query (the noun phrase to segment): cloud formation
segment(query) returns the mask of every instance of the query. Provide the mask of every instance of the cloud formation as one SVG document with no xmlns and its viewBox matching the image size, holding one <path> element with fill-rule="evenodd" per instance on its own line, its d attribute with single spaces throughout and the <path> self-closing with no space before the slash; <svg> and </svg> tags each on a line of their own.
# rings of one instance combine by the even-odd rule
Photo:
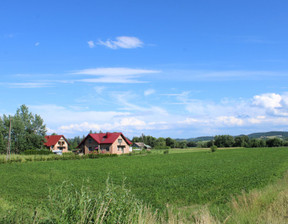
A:
<svg viewBox="0 0 288 224">
<path fill-rule="evenodd" d="M 148 90 L 144 91 L 144 96 L 148 96 L 154 94 L 156 91 L 153 89 L 146 89 Z"/>
<path fill-rule="evenodd" d="M 123 36 L 116 37 L 116 40 L 109 40 L 109 39 L 105 41 L 100 40 L 96 43 L 99 45 L 105 46 L 111 49 L 118 49 L 120 48 L 129 49 L 143 47 L 143 43 L 144 44 L 139 38 L 135 37 L 124 36 Z"/>
<path fill-rule="evenodd" d="M 89 41 L 87 42 L 89 47 L 92 48 L 96 47 L 95 46 L 95 45 L 94 41 Z"/>
<path fill-rule="evenodd" d="M 103 76 L 119 76 L 126 75 L 124 76 L 134 75 L 145 74 L 160 73 L 161 71 L 156 70 L 138 69 L 129 68 L 121 67 L 116 67 L 114 68 L 99 68 L 85 69 L 74 72 L 71 74 L 80 74 L 88 75 Z"/>
<path fill-rule="evenodd" d="M 137 69 L 121 67 L 117 67 L 115 68 L 99 68 L 85 69 L 74 72 L 72 74 L 78 75 L 97 76 L 99 77 L 95 78 L 88 78 L 79 80 L 77 80 L 81 82 L 98 83 L 120 83 L 124 84 L 133 83 L 145 83 L 146 81 L 139 80 L 139 76 L 146 74 L 154 74 L 159 73 L 162 71 L 153 70 L 141 69 Z"/>
<path fill-rule="evenodd" d="M 266 130 L 271 130 L 271 127 L 278 127 L 277 130 L 288 125 L 288 94 L 267 93 L 256 95 L 244 100 L 243 99 L 225 100 L 217 102 L 211 102 L 202 100 L 190 99 L 188 92 L 170 95 L 165 97 L 175 97 L 176 103 L 178 103 L 182 113 L 171 111 L 160 105 L 147 104 L 141 100 L 141 96 L 131 92 L 110 92 L 109 94 L 105 94 L 105 98 L 114 109 L 110 109 L 109 111 L 101 110 L 102 106 L 94 109 L 66 107 L 54 105 L 30 106 L 33 111 L 41 115 L 47 123 L 48 128 L 52 132 L 67 134 L 80 133 L 86 134 L 89 130 L 100 131 L 121 131 L 135 136 L 138 133 L 148 132 L 148 130 L 152 130 L 157 133 L 164 132 L 170 133 L 169 130 L 173 129 L 175 134 L 185 131 L 197 133 L 196 136 L 205 135 L 228 134 L 234 134 L 226 130 L 232 130 L 237 134 L 244 133 L 251 129 L 254 133 L 256 128 L 261 131 Z M 101 94 L 103 90 L 102 87 L 95 90 Z"/>
</svg>

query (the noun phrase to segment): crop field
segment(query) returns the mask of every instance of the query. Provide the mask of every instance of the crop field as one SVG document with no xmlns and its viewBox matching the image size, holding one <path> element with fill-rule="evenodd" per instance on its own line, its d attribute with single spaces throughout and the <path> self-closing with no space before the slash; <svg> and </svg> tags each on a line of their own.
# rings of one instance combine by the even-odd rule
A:
<svg viewBox="0 0 288 224">
<path fill-rule="evenodd" d="M 164 208 L 167 204 L 178 208 L 195 205 L 223 206 L 230 200 L 232 195 L 236 195 L 257 188 L 261 188 L 283 176 L 284 172 L 288 170 L 288 148 L 265 148 L 247 149 L 218 150 L 214 154 L 206 150 L 202 151 L 182 153 L 156 154 L 117 157 L 98 159 L 75 160 L 32 162 L 4 164 L 0 164 L 0 202 L 9 206 L 35 207 L 46 199 L 50 189 L 57 188 L 64 181 L 69 181 L 78 189 L 83 185 L 88 186 L 95 192 L 102 190 L 108 177 L 115 185 L 120 185 L 124 182 L 126 187 L 138 198 L 155 208 L 160 209 Z"/>
</svg>

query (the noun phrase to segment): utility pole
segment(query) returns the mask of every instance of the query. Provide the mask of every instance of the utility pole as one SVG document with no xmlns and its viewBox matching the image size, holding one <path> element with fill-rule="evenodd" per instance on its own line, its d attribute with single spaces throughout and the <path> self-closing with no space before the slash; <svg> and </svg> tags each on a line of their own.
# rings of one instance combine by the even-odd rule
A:
<svg viewBox="0 0 288 224">
<path fill-rule="evenodd" d="M 11 139 L 11 116 L 10 118 L 9 133 L 8 142 L 7 153 L 6 160 L 10 160 L 10 153 Z"/>
</svg>

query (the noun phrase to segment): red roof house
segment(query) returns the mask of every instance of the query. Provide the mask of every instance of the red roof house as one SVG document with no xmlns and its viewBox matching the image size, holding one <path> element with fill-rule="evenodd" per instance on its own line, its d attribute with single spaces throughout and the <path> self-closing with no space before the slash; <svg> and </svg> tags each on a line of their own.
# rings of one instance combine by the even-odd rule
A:
<svg viewBox="0 0 288 224">
<path fill-rule="evenodd" d="M 48 136 L 45 136 L 46 142 L 43 144 L 52 151 L 57 150 L 61 150 L 63 152 L 68 152 L 68 147 L 69 143 L 67 139 L 63 136 L 65 135 L 52 135 Z"/>
<path fill-rule="evenodd" d="M 88 134 L 84 139 L 79 145 L 78 147 L 82 153 L 86 154 L 93 153 L 105 153 L 118 154 L 129 153 L 129 149 L 132 144 L 121 132 L 110 133 L 108 132 L 106 133 L 105 133 Z"/>
</svg>

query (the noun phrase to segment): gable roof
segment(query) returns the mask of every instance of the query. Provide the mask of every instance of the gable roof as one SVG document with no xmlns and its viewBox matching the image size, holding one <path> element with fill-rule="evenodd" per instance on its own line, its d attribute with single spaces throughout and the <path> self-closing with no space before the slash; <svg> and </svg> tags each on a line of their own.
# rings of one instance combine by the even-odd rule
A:
<svg viewBox="0 0 288 224">
<path fill-rule="evenodd" d="M 65 135 L 51 135 L 49 136 L 45 136 L 46 142 L 44 144 L 45 146 L 49 146 L 49 147 L 56 144 L 61 138 L 62 136 L 63 138 L 68 144 L 69 146 L 69 143 L 65 137 L 63 136 Z"/>
<path fill-rule="evenodd" d="M 145 147 L 149 149 L 152 148 L 151 146 L 147 145 L 143 142 L 135 142 L 134 145 L 139 146 L 137 147 L 144 148 Z"/>
<path fill-rule="evenodd" d="M 116 132 L 112 133 L 108 132 L 106 133 L 102 133 L 88 134 L 82 141 L 79 145 L 78 148 L 89 136 L 93 139 L 99 144 L 113 144 L 117 139 L 120 135 L 121 135 L 124 140 L 125 140 L 128 145 L 129 145 L 133 144 L 120 132 Z"/>
</svg>

